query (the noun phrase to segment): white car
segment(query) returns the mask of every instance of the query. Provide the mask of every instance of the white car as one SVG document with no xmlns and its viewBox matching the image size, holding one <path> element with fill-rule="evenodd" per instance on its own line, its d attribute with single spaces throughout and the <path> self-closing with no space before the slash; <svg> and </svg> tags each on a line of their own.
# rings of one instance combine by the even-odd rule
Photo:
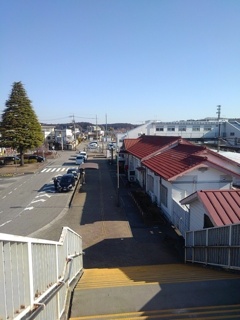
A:
<svg viewBox="0 0 240 320">
<path fill-rule="evenodd" d="M 88 156 L 86 152 L 84 151 L 80 151 L 79 154 L 80 155 L 84 156 L 85 162 L 87 160 Z"/>
<path fill-rule="evenodd" d="M 80 165 L 85 162 L 85 159 L 83 155 L 78 154 L 76 157 L 76 164 L 79 165 Z"/>
<path fill-rule="evenodd" d="M 91 142 L 88 144 L 88 148 L 91 149 L 97 149 L 98 147 L 98 143 L 96 142 Z"/>
</svg>

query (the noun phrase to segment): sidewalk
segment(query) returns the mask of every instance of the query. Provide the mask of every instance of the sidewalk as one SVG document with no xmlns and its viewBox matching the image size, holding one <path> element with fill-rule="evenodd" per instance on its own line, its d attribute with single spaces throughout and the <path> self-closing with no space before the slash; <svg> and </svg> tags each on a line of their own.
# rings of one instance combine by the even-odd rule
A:
<svg viewBox="0 0 240 320">
<path fill-rule="evenodd" d="M 67 226 L 82 236 L 83 241 L 84 259 L 84 268 L 107 267 L 115 267 L 137 265 L 143 265 L 167 263 L 175 263 L 183 261 L 183 254 L 178 250 L 182 245 L 181 238 L 175 233 L 171 226 L 165 223 L 161 224 L 145 225 L 139 209 L 131 196 L 131 192 L 135 187 L 128 187 L 124 176 L 121 176 L 119 190 L 119 207 L 117 196 L 117 186 L 116 165 L 110 165 L 106 159 L 96 158 L 88 161 L 99 163 L 99 170 L 89 169 L 86 170 L 86 183 L 80 189 L 76 190 L 71 207 L 65 215 L 55 220 L 52 224 L 35 233 L 34 237 L 58 241 L 60 237 L 63 226 Z"/>
</svg>

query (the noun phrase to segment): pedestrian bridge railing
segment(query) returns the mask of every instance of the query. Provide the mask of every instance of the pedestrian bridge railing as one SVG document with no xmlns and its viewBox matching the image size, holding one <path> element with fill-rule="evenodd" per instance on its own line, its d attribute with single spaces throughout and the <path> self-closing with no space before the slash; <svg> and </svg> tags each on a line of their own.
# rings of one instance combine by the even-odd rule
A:
<svg viewBox="0 0 240 320">
<path fill-rule="evenodd" d="M 185 262 L 201 263 L 207 265 L 219 266 L 224 268 L 236 270 L 240 270 L 240 224 L 234 224 L 221 227 L 208 228 L 206 229 L 195 231 L 190 231 L 186 232 L 185 243 Z"/>
<path fill-rule="evenodd" d="M 59 242 L 12 235 L 0 233 L 0 320 L 11 319 L 44 319 L 60 319 L 64 313 L 69 297 L 69 288 L 76 278 L 81 275 L 83 270 L 82 247 L 82 238 L 72 230 L 64 226 Z"/>
</svg>

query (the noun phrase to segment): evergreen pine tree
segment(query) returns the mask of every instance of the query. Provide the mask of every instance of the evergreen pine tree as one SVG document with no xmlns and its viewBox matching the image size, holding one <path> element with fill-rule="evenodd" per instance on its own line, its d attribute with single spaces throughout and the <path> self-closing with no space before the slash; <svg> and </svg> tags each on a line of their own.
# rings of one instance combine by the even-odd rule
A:
<svg viewBox="0 0 240 320">
<path fill-rule="evenodd" d="M 13 82 L 12 90 L 7 101 L 6 100 L 5 108 L 2 115 L 2 119 L 0 127 L 0 145 L 3 147 L 10 147 L 16 150 L 20 153 L 21 165 L 24 165 L 24 154 L 28 149 L 32 149 L 41 146 L 44 140 L 44 138 L 41 129 L 41 124 L 40 124 L 25 90 L 21 82 Z"/>
</svg>

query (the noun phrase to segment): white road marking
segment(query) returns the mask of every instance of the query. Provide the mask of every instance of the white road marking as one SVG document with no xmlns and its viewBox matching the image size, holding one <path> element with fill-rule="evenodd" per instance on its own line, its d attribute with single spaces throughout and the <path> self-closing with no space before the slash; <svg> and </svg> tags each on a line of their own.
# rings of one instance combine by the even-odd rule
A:
<svg viewBox="0 0 240 320">
<path fill-rule="evenodd" d="M 51 168 L 47 167 L 49 168 L 45 168 L 40 171 L 40 173 L 56 172 L 60 172 L 67 171 L 69 168 L 68 167 L 64 168 L 60 167 L 49 167 Z"/>
<path fill-rule="evenodd" d="M 1 227 L 11 222 L 13 220 L 8 220 L 10 221 L 7 221 L 4 223 L 0 225 L 0 227 Z"/>
<path fill-rule="evenodd" d="M 36 198 L 42 197 L 45 196 L 49 198 L 51 198 L 51 196 L 45 193 L 46 194 L 42 194 L 35 197 Z"/>
<path fill-rule="evenodd" d="M 31 203 L 31 204 L 34 203 L 41 202 L 45 202 L 47 200 L 43 199 L 38 199 L 40 200 L 35 200 L 34 202 L 34 199 Z"/>
<path fill-rule="evenodd" d="M 27 207 L 23 210 L 25 211 L 26 210 L 31 210 L 35 208 L 33 207 Z"/>
</svg>

